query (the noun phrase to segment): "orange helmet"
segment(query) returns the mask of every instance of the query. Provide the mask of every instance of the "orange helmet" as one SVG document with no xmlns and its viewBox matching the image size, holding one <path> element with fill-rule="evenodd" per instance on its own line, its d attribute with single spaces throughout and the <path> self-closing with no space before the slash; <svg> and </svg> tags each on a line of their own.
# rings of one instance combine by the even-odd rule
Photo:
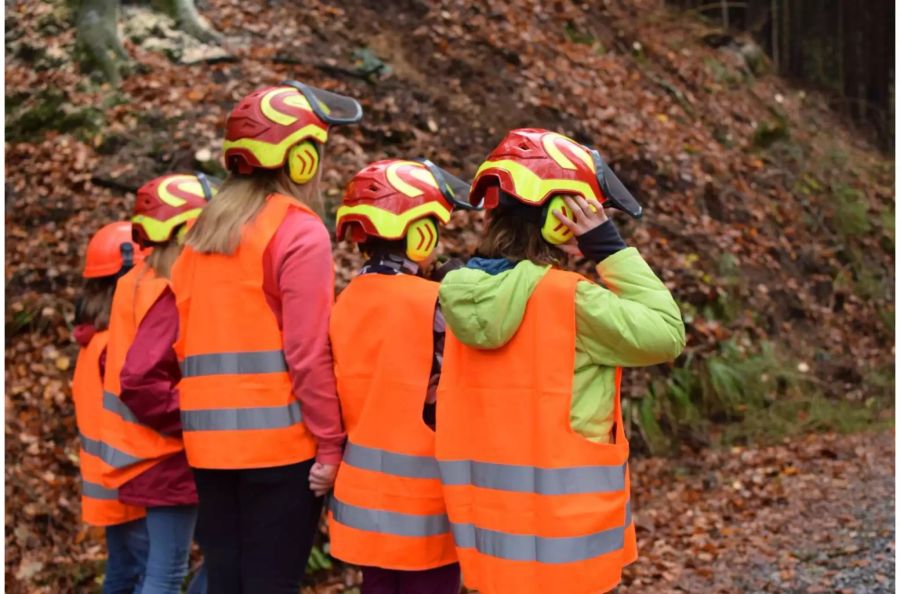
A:
<svg viewBox="0 0 900 594">
<path fill-rule="evenodd" d="M 94 234 L 89 241 L 86 252 L 85 263 L 82 276 L 86 278 L 96 278 L 124 274 L 137 262 L 142 260 L 144 256 L 138 245 L 132 241 L 132 224 L 126 220 L 107 224 Z"/>
<path fill-rule="evenodd" d="M 470 201 L 484 203 L 485 208 L 494 208 L 499 204 L 501 192 L 526 205 L 541 206 L 550 198 L 565 195 L 579 195 L 622 210 L 637 219 L 642 215 L 642 207 L 603 160 L 597 151 L 584 146 L 563 135 L 541 129 L 517 129 L 509 132 L 477 170 L 470 196 Z"/>
<path fill-rule="evenodd" d="M 156 178 L 145 184 L 138 190 L 132 219 L 134 238 L 140 244 L 145 246 L 168 241 L 176 230 L 197 217 L 205 205 L 214 196 L 218 185 L 213 183 L 203 173 L 196 174 L 169 174 Z"/>
<path fill-rule="evenodd" d="M 423 261 L 436 247 L 438 239 L 437 223 L 447 224 L 454 206 L 469 208 L 458 198 L 468 196 L 470 185 L 425 159 L 415 160 L 387 159 L 370 164 L 355 175 L 349 183 L 336 216 L 336 233 L 338 240 L 346 238 L 358 243 L 364 243 L 369 236 L 390 240 L 407 238 L 407 254 L 412 260 Z"/>
<path fill-rule="evenodd" d="M 277 86 L 262 88 L 243 98 L 229 115 L 226 126 L 226 135 L 223 147 L 225 162 L 228 169 L 244 175 L 251 174 L 255 168 L 278 169 L 288 163 L 292 179 L 300 183 L 307 181 L 315 174 L 318 164 L 318 153 L 313 143 L 325 144 L 330 126 L 356 123 L 361 120 L 363 113 L 359 103 L 351 98 L 319 89 L 294 81 L 286 81 Z"/>
</svg>

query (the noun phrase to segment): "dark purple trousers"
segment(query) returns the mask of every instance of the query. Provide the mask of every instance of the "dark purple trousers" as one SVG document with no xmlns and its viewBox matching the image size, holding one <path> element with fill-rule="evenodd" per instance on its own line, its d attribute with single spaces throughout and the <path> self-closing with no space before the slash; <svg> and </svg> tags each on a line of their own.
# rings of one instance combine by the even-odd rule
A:
<svg viewBox="0 0 900 594">
<path fill-rule="evenodd" d="M 408 571 L 384 569 L 375 567 L 362 567 L 363 581 L 361 594 L 460 594 L 460 568 L 458 563 L 449 565 L 427 570 L 415 571 Z"/>
</svg>

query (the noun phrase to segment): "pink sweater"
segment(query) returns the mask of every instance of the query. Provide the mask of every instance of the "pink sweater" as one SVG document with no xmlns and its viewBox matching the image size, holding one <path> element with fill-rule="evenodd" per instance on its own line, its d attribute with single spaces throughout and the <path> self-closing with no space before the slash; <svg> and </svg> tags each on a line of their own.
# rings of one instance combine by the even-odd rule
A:
<svg viewBox="0 0 900 594">
<path fill-rule="evenodd" d="M 329 338 L 329 323 L 334 297 L 334 268 L 330 237 L 322 221 L 303 213 L 291 210 L 270 242 L 264 255 L 264 293 L 283 333 L 283 348 L 292 379 L 294 392 L 300 403 L 304 423 L 317 442 L 317 461 L 324 464 L 338 464 L 341 460 L 346 433 L 343 429 L 333 370 L 333 362 Z"/>
</svg>

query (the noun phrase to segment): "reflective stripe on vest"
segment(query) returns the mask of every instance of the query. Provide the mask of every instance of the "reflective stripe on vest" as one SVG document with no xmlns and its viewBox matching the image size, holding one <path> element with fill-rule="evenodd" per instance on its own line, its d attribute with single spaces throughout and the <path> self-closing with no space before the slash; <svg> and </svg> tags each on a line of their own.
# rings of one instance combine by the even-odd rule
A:
<svg viewBox="0 0 900 594">
<path fill-rule="evenodd" d="M 142 461 L 141 459 L 122 452 L 103 442 L 98 440 L 92 440 L 81 434 L 80 438 L 81 444 L 84 451 L 99 458 L 114 468 L 124 468 Z"/>
<path fill-rule="evenodd" d="M 626 507 L 626 518 L 623 526 L 600 531 L 592 534 L 574 537 L 545 537 L 530 535 L 515 534 L 486 529 L 469 524 L 452 524 L 451 526 L 457 546 L 461 548 L 474 548 L 486 555 L 512 561 L 527 561 L 552 564 L 587 560 L 623 548 L 626 529 L 631 523 L 631 506 L 629 501 Z"/>
<path fill-rule="evenodd" d="M 335 364 L 335 378 L 348 440 L 336 478 L 329 523 L 331 555 L 348 563 L 406 571 L 426 570 L 454 563 L 457 559 L 434 454 L 434 433 L 423 421 L 423 409 L 429 386 L 434 348 L 433 328 L 438 285 L 422 278 L 405 274 L 389 275 L 373 273 L 355 277 L 338 298 L 331 316 L 330 338 Z"/>
<path fill-rule="evenodd" d="M 427 479 L 439 479 L 440 475 L 437 462 L 432 456 L 417 456 L 390 452 L 383 450 L 357 445 L 348 441 L 344 455 L 343 462 L 352 466 L 370 471 L 379 472 L 400 477 Z"/>
<path fill-rule="evenodd" d="M 263 407 L 227 409 L 190 410 L 181 412 L 183 431 L 230 431 L 272 429 L 284 428 L 300 423 L 302 418 L 299 402 L 295 401 L 286 406 L 278 407 Z"/>
<path fill-rule="evenodd" d="M 192 355 L 185 358 L 181 365 L 183 378 L 218 375 L 260 374 L 284 372 L 288 370 L 283 351 L 279 350 L 267 351 L 228 353 L 220 353 L 197 355 Z"/>
<path fill-rule="evenodd" d="M 109 334 L 104 331 L 94 335 L 89 343 L 79 352 L 72 383 L 72 391 L 75 408 L 75 414 L 81 448 L 78 457 L 82 483 L 81 504 L 81 514 L 83 522 L 96 526 L 110 526 L 135 520 L 145 515 L 145 509 L 119 502 L 116 490 L 104 487 L 101 483 L 105 469 L 112 463 L 129 463 L 133 460 L 90 436 L 99 437 L 101 430 L 101 421 L 103 409 L 103 379 L 100 375 L 100 357 L 107 348 Z"/>
<path fill-rule="evenodd" d="M 335 520 L 350 527 L 371 532 L 409 537 L 424 537 L 444 534 L 450 531 L 450 525 L 446 514 L 426 515 L 418 515 L 387 511 L 377 510 L 350 505 L 340 501 L 336 498 L 332 498 L 331 509 Z"/>
<path fill-rule="evenodd" d="M 193 467 L 211 469 L 236 469 L 284 466 L 315 457 L 316 443 L 305 427 L 283 350 L 282 328 L 264 293 L 265 253 L 288 213 L 317 216 L 298 201 L 275 193 L 267 197 L 264 206 L 242 230 L 239 247 L 231 254 L 197 252 L 187 244 L 172 269 L 172 280 L 179 313 L 179 335 L 174 347 L 183 373 L 179 386 L 182 432 L 188 463 Z"/>
<path fill-rule="evenodd" d="M 124 402 L 114 394 L 104 390 L 103 395 L 103 405 L 104 409 L 116 415 L 125 421 L 136 424 L 142 424 Z"/>
<path fill-rule="evenodd" d="M 625 464 L 617 466 L 591 466 L 564 468 L 542 468 L 471 461 L 443 461 L 439 463 L 441 481 L 446 485 L 470 485 L 478 487 L 508 491 L 533 493 L 543 495 L 556 495 L 620 491 L 625 487 Z"/>
<path fill-rule="evenodd" d="M 118 489 L 108 489 L 99 484 L 87 481 L 88 480 L 82 480 L 82 495 L 96 499 L 111 500 L 118 500 Z"/>
</svg>

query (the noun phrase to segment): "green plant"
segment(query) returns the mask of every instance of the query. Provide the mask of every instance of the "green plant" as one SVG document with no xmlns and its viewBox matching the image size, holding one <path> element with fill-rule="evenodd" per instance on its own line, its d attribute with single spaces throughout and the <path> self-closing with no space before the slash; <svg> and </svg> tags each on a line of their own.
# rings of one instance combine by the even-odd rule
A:
<svg viewBox="0 0 900 594">
<path fill-rule="evenodd" d="M 871 225 L 868 206 L 857 189 L 839 183 L 833 190 L 834 202 L 833 200 L 832 225 L 833 229 L 844 238 L 848 238 L 868 234 L 871 230 Z"/>
<path fill-rule="evenodd" d="M 789 138 L 789 133 L 787 120 L 782 117 L 778 117 L 773 121 L 760 122 L 756 127 L 753 134 L 752 141 L 754 146 L 761 149 L 765 149 L 770 147 L 777 142 Z"/>
<path fill-rule="evenodd" d="M 330 571 L 333 567 L 333 561 L 328 553 L 329 543 L 314 545 L 311 550 L 306 571 L 307 574 L 314 574 L 323 571 Z"/>
<path fill-rule="evenodd" d="M 659 455 L 666 452 L 669 447 L 669 439 L 664 433 L 657 419 L 659 415 L 658 408 L 658 400 L 651 387 L 650 392 L 640 399 L 637 405 L 636 415 L 632 414 L 631 418 L 633 418 L 639 430 L 641 437 L 651 454 Z"/>
<path fill-rule="evenodd" d="M 567 40 L 573 43 L 588 45 L 593 45 L 595 41 L 595 37 L 591 33 L 580 31 L 573 22 L 567 22 L 564 29 L 564 34 Z"/>
<path fill-rule="evenodd" d="M 647 394 L 638 402 L 636 414 L 632 413 L 640 435 L 650 452 L 656 454 L 670 451 L 673 442 L 691 433 L 706 442 L 710 421 L 724 422 L 729 426 L 772 413 L 773 405 L 800 395 L 817 393 L 810 379 L 798 371 L 794 362 L 779 352 L 773 344 L 764 342 L 751 352 L 730 341 L 721 344 L 718 352 L 701 360 L 688 356 L 680 367 L 674 368 L 665 380 L 658 380 L 652 383 Z M 789 420 L 780 418 L 766 426 L 774 432 L 784 431 L 780 424 Z"/>
<path fill-rule="evenodd" d="M 730 87 L 734 88 L 740 84 L 745 80 L 745 76 L 741 72 L 730 68 L 724 64 L 713 58 L 709 57 L 704 59 L 704 65 L 709 73 L 716 82 L 725 84 Z"/>
</svg>

